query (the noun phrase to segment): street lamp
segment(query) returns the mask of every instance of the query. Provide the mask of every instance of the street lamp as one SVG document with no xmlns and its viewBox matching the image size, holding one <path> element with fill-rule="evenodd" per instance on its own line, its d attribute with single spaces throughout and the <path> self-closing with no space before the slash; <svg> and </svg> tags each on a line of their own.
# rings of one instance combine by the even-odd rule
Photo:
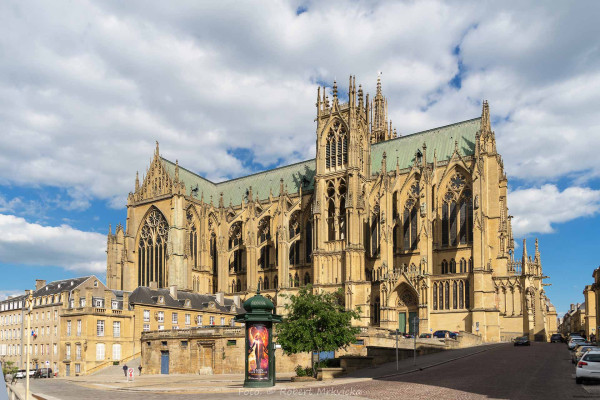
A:
<svg viewBox="0 0 600 400">
<path fill-rule="evenodd" d="M 29 289 L 26 302 L 27 314 L 26 312 L 27 318 L 27 344 L 26 349 L 27 353 L 26 362 L 26 400 L 30 400 L 30 376 L 29 372 L 30 368 L 30 357 L 31 349 L 30 345 L 31 331 L 31 314 L 33 306 L 33 292 Z"/>
</svg>

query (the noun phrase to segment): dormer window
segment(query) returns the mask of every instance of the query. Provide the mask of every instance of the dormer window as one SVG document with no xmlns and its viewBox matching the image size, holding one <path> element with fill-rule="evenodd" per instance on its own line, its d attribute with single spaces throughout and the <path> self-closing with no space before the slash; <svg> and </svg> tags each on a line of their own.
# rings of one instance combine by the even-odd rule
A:
<svg viewBox="0 0 600 400">
<path fill-rule="evenodd" d="M 94 287 L 98 287 L 98 281 L 94 281 Z"/>
<path fill-rule="evenodd" d="M 158 303 L 160 304 L 164 304 L 164 296 L 159 296 L 158 299 Z"/>
<path fill-rule="evenodd" d="M 191 302 L 188 298 L 187 300 L 186 298 L 184 306 L 187 308 L 190 308 L 191 306 Z"/>
</svg>

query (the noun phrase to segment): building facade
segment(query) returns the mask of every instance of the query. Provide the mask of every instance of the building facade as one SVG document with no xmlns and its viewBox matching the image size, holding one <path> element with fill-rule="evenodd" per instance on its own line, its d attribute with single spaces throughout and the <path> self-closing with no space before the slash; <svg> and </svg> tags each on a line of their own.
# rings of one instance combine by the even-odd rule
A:
<svg viewBox="0 0 600 400">
<path fill-rule="evenodd" d="M 540 252 L 536 241 L 535 258 L 528 257 L 525 242 L 521 260 L 516 260 L 507 199 L 507 180 L 491 126 L 488 103 L 484 102 L 481 117 L 398 138 L 387 115 L 387 103 L 378 80 L 376 95 L 371 101 L 351 76 L 347 103 L 341 103 L 334 82 L 332 99 L 319 89 L 316 105 L 316 158 L 311 160 L 223 182 L 214 183 L 161 157 L 158 146 L 145 177 L 136 177 L 134 190 L 127 199 L 127 223 L 108 234 L 107 257 L 107 284 L 111 289 L 130 291 L 153 284 L 162 289 L 174 284 L 183 291 L 244 296 L 258 287 L 276 303 L 278 313 L 283 312 L 284 294 L 295 292 L 300 285 L 311 284 L 319 290 L 343 290 L 346 307 L 361 309 L 360 325 L 423 332 L 440 329 L 461 330 L 481 335 L 488 342 L 524 335 L 544 339 L 556 328 L 554 308 L 545 294 Z"/>
<path fill-rule="evenodd" d="M 20 295 L 18 296 L 12 296 L 5 300 L 0 302 L 0 360 L 3 362 L 7 361 L 12 362 L 19 368 L 24 368 L 25 366 L 23 334 L 26 330 L 26 323 L 24 326 L 25 306 L 26 295 Z"/>
</svg>

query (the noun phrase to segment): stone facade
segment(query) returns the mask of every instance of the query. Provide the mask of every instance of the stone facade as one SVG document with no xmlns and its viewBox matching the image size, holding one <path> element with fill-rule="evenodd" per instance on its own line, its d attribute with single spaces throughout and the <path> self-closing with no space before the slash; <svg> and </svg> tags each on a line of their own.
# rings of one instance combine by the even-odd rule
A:
<svg viewBox="0 0 600 400">
<path fill-rule="evenodd" d="M 481 117 L 398 138 L 387 115 L 387 103 L 378 80 L 377 91 L 371 102 L 351 77 L 347 103 L 340 103 L 335 82 L 332 100 L 321 90 L 317 96 L 315 159 L 215 184 L 161 157 L 158 146 L 143 180 L 136 176 L 134 191 L 128 196 L 126 225 L 109 232 L 107 250 L 107 284 L 111 289 L 131 291 L 140 286 L 155 284 L 162 289 L 175 284 L 179 289 L 199 293 L 223 293 L 228 297 L 250 294 L 258 287 L 276 303 L 278 313 L 283 313 L 284 294 L 294 293 L 300 285 L 311 284 L 319 290 L 343 290 L 346 308 L 361 307 L 359 325 L 413 331 L 416 316 L 421 333 L 439 329 L 460 330 L 480 335 L 488 342 L 524 335 L 545 340 L 554 329 L 556 312 L 545 294 L 540 252 L 536 242 L 534 258 L 528 257 L 525 241 L 521 260 L 515 260 L 511 221 L 507 206 L 507 180 L 491 126 L 488 103 L 484 102 Z"/>
<path fill-rule="evenodd" d="M 243 373 L 245 363 L 244 354 L 245 344 L 244 327 L 212 327 L 181 329 L 177 330 L 144 332 L 141 339 L 142 347 L 142 362 L 144 373 L 155 374 L 161 374 L 161 364 L 167 363 L 168 368 L 164 371 L 173 374 L 195 373 L 200 374 L 220 374 Z M 285 355 L 280 348 L 274 351 L 278 373 L 292 372 L 297 365 L 310 366 L 310 354 Z"/>
<path fill-rule="evenodd" d="M 2 362 L 9 361 L 19 368 L 25 368 L 25 356 L 22 332 L 26 331 L 25 317 L 25 311 L 26 295 L 20 295 L 18 296 L 12 296 L 0 303 L 0 359 Z"/>
</svg>

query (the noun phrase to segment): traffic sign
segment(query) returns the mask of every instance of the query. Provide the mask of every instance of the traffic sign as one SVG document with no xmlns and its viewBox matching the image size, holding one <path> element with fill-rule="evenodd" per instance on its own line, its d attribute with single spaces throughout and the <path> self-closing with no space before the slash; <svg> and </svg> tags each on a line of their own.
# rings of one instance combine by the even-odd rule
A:
<svg viewBox="0 0 600 400">
<path fill-rule="evenodd" d="M 128 371 L 128 379 L 131 379 L 133 382 L 134 376 L 134 370 L 133 368 L 129 368 Z"/>
</svg>

